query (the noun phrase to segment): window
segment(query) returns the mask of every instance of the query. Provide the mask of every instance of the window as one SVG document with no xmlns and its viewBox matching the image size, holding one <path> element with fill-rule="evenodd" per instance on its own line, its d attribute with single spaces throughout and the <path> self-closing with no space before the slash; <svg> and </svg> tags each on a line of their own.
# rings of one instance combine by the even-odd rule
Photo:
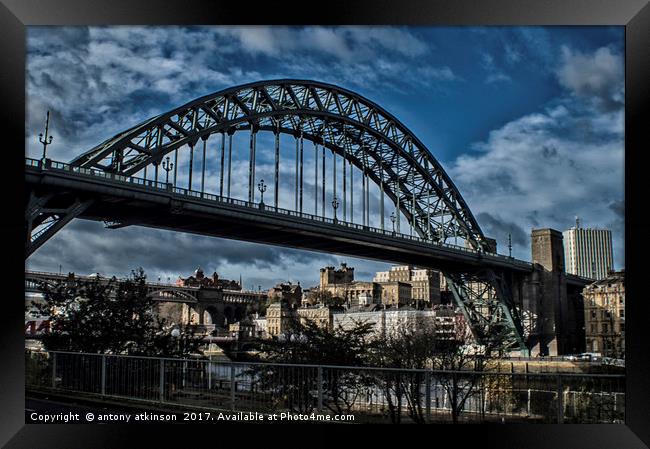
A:
<svg viewBox="0 0 650 449">
<path fill-rule="evenodd" d="M 607 333 L 608 331 L 608 324 L 606 323 L 602 323 L 602 332 Z"/>
</svg>

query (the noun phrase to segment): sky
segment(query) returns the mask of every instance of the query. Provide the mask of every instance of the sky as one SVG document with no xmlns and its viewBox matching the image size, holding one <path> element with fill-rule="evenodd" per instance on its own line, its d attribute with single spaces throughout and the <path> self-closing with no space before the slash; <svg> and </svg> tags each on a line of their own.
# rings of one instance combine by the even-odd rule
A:
<svg viewBox="0 0 650 449">
<path fill-rule="evenodd" d="M 259 80 L 285 78 L 310 79 L 335 84 L 364 96 L 399 118 L 424 144 L 453 180 L 486 235 L 497 239 L 500 253 L 507 254 L 508 233 L 512 236 L 513 256 L 530 261 L 530 235 L 532 228 L 570 229 L 578 215 L 584 227 L 611 229 L 613 236 L 615 269 L 624 268 L 624 27 L 183 27 L 28 27 L 27 33 L 27 97 L 26 156 L 39 158 L 43 152 L 37 136 L 43 131 L 46 111 L 51 111 L 49 158 L 66 162 L 125 129 L 197 98 L 228 87 Z M 170 280 L 189 275 L 199 265 L 209 274 L 216 270 L 222 277 L 238 279 L 241 274 L 245 288 L 267 288 L 281 281 L 299 282 L 307 287 L 317 283 L 320 267 L 345 262 L 355 267 L 357 279 L 367 279 L 390 266 L 381 262 L 138 227 L 108 230 L 100 223 L 75 219 L 31 256 L 25 265 L 35 270 L 124 275 L 141 265 L 152 279 Z M 270 168 L 267 152 L 261 152 L 261 173 Z M 289 177 L 282 189 L 291 189 Z"/>
</svg>

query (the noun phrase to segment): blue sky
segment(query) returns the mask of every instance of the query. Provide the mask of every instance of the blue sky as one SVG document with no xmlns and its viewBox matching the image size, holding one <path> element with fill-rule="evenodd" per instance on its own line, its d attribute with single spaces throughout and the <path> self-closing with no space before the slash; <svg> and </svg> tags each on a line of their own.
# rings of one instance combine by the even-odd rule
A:
<svg viewBox="0 0 650 449">
<path fill-rule="evenodd" d="M 333 27 L 28 27 L 26 154 L 39 157 L 41 149 L 37 142 L 47 109 L 51 110 L 54 141 L 49 150 L 50 158 L 65 161 L 124 129 L 195 98 L 231 86 L 261 79 L 300 78 L 329 82 L 354 91 L 385 107 L 414 132 L 449 173 L 486 234 L 497 238 L 502 253 L 506 251 L 507 233 L 512 233 L 515 257 L 530 260 L 530 230 L 535 227 L 569 228 L 578 214 L 585 226 L 612 229 L 616 268 L 623 267 L 624 155 L 623 113 L 624 81 L 624 29 L 620 27 Z M 257 283 L 265 287 L 287 278 L 310 285 L 316 282 L 319 266 L 345 261 L 356 266 L 359 277 L 368 276 L 387 265 L 375 262 L 139 228 L 105 231 L 100 223 L 74 221 L 28 259 L 30 268 L 56 270 L 61 262 L 65 271 L 123 273 L 141 264 L 153 277 L 173 277 L 190 272 L 197 264 L 235 278 L 243 271 L 247 288 Z"/>
</svg>

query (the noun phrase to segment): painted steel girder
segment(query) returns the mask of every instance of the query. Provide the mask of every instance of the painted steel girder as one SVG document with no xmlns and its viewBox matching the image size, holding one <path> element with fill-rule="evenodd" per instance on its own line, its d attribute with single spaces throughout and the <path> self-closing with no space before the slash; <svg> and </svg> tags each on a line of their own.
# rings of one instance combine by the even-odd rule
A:
<svg viewBox="0 0 650 449">
<path fill-rule="evenodd" d="M 380 143 L 382 152 L 374 153 L 364 147 L 364 151 L 372 158 L 373 180 L 377 184 L 379 177 L 377 172 L 378 160 L 389 175 L 398 180 L 400 187 L 400 208 L 421 236 L 435 235 L 439 224 L 432 226 L 428 222 L 422 199 L 430 190 L 443 201 L 453 220 L 448 221 L 446 227 L 451 228 L 454 220 L 457 236 L 467 240 L 472 247 L 487 249 L 485 239 L 475 219 L 451 180 L 426 148 L 400 121 L 376 104 L 350 91 L 331 85 L 312 81 L 292 80 L 274 80 L 257 82 L 224 90 L 195 100 L 185 105 L 144 122 L 108 140 L 73 160 L 74 165 L 93 167 L 124 174 L 132 174 L 152 163 L 159 162 L 168 153 L 184 145 L 194 146 L 199 139 L 213 134 L 267 124 L 270 128 L 276 123 L 294 133 L 301 131 L 311 133 L 316 142 L 332 138 L 331 146 L 342 154 L 341 140 L 355 140 L 343 134 L 334 132 L 336 128 L 343 130 L 357 130 L 357 144 L 361 140 Z M 317 125 L 326 123 L 330 130 L 321 128 L 319 135 Z"/>
<path fill-rule="evenodd" d="M 53 206 L 49 204 L 52 201 L 61 201 L 61 197 L 57 197 L 52 194 L 47 194 L 40 196 L 36 195 L 34 192 L 30 192 L 25 215 L 25 257 L 26 259 L 68 223 L 73 219 L 82 213 L 92 204 L 92 200 L 84 200 L 77 198 L 73 198 L 64 205 L 58 204 Z"/>
<path fill-rule="evenodd" d="M 527 351 L 519 312 L 512 298 L 510 289 L 501 274 L 489 269 L 482 269 L 474 272 L 456 273 L 445 273 L 445 277 L 455 301 L 469 324 L 477 343 L 503 350 L 514 349 Z"/>
</svg>

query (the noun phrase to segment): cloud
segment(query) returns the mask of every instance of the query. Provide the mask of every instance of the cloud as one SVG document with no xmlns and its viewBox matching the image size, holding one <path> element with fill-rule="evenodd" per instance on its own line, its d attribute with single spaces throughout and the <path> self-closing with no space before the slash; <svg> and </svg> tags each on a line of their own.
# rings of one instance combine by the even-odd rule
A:
<svg viewBox="0 0 650 449">
<path fill-rule="evenodd" d="M 624 89 L 623 71 L 624 67 L 621 54 L 614 53 L 610 47 L 601 47 L 588 55 L 563 45 L 560 66 L 556 72 L 560 84 L 577 96 L 592 98 L 608 109 L 620 108 L 624 100 L 623 87 Z"/>
<path fill-rule="evenodd" d="M 29 155 L 37 157 L 40 153 L 37 136 L 42 130 L 46 111 L 51 110 L 54 141 L 48 150 L 55 159 L 69 160 L 124 129 L 193 99 L 227 87 L 261 79 L 293 77 L 317 79 L 380 93 L 387 89 L 405 93 L 412 91 L 412 86 L 429 87 L 441 81 L 454 81 L 456 77 L 451 68 L 421 59 L 432 51 L 431 46 L 408 29 L 391 27 L 144 27 L 120 26 L 114 27 L 33 27 L 28 28 L 26 145 Z M 417 57 L 419 61 L 415 70 L 410 61 Z"/>
<path fill-rule="evenodd" d="M 256 56 L 285 57 L 289 59 L 297 54 L 307 52 L 317 52 L 321 55 L 330 56 L 346 62 L 370 61 L 385 51 L 411 57 L 423 55 L 429 50 L 429 46 L 411 32 L 404 29 L 389 27 L 283 27 L 245 26 L 243 27 L 219 27 L 215 29 L 216 33 L 234 40 L 242 50 Z"/>
<path fill-rule="evenodd" d="M 485 70 L 487 74 L 485 79 L 485 83 L 489 84 L 497 82 L 510 82 L 512 81 L 511 77 L 502 71 L 497 65 L 494 60 L 494 57 L 488 53 L 482 53 L 481 55 L 482 65 Z"/>
<path fill-rule="evenodd" d="M 26 140 L 29 155 L 39 157 L 43 147 L 37 144 L 47 110 L 51 110 L 54 141 L 47 151 L 55 159 L 68 160 L 124 129 L 195 98 L 234 85 L 267 78 L 310 78 L 345 86 L 371 98 L 391 111 L 413 109 L 400 98 L 442 92 L 465 76 L 451 58 L 441 63 L 435 48 L 417 28 L 372 27 L 28 27 Z M 516 65 L 558 68 L 554 75 L 569 94 L 539 111 L 514 119 L 497 129 L 465 155 L 450 163 L 450 174 L 488 235 L 498 239 L 501 250 L 511 232 L 517 257 L 530 259 L 527 237 L 530 227 L 568 227 L 576 214 L 586 222 L 611 226 L 622 255 L 623 204 L 622 183 L 623 137 L 622 76 L 612 64 L 622 64 L 621 57 L 607 46 L 586 54 L 565 47 L 559 56 L 545 28 L 514 29 L 515 40 L 504 48 L 503 58 L 489 46 L 477 63 L 486 83 L 502 83 L 517 78 Z M 307 285 L 317 280 L 319 266 L 347 261 L 356 265 L 358 273 L 370 273 L 385 268 L 385 264 L 321 254 L 135 227 L 105 231 L 101 224 L 75 220 L 29 259 L 34 269 L 57 270 L 60 263 L 78 272 L 119 273 L 142 264 L 153 276 L 187 275 L 200 263 L 207 272 L 213 270 L 235 279 L 243 271 L 245 280 L 267 286 L 288 277 Z M 291 164 L 282 164 L 280 207 L 293 206 L 293 182 L 290 176 Z M 240 199 L 247 196 L 247 165 L 233 166 L 233 190 Z M 272 180 L 271 162 L 261 160 L 257 168 L 259 175 Z M 306 211 L 313 211 L 313 185 L 307 181 L 305 193 Z M 210 164 L 206 184 L 217 187 L 217 166 Z M 247 142 L 237 143 L 235 160 L 246 157 Z M 371 215 L 377 217 L 377 200 L 373 191 Z M 183 167 L 190 163 L 185 152 L 179 161 Z M 188 183 L 187 174 L 181 170 L 180 185 Z M 360 192 L 360 177 L 356 177 L 355 193 Z M 209 151 L 214 154 L 216 144 L 210 139 Z M 594 110 L 593 101 L 606 107 Z"/>
<path fill-rule="evenodd" d="M 620 201 L 615 201 L 609 204 L 609 208 L 621 219 L 623 219 L 625 215 L 625 201 L 623 200 L 618 200 Z"/>
<path fill-rule="evenodd" d="M 522 55 L 519 50 L 518 50 L 512 45 L 506 44 L 504 50 L 505 52 L 506 60 L 510 65 L 517 63 L 521 60 L 522 56 Z"/>
<path fill-rule="evenodd" d="M 527 238 L 522 242 L 520 229 L 529 233 L 531 228 L 548 227 L 563 230 L 570 226 L 574 216 L 578 215 L 593 227 L 604 226 L 616 222 L 616 231 L 622 228 L 622 209 L 624 190 L 624 156 L 622 111 L 608 112 L 596 112 L 587 105 L 569 98 L 548 106 L 539 112 L 526 115 L 510 122 L 491 132 L 486 140 L 474 145 L 475 154 L 460 155 L 450 168 L 449 173 L 487 234 L 500 233 L 491 236 L 501 242 L 506 241 L 508 232 L 513 233 L 516 256 L 527 259 L 531 256 Z M 623 238 L 619 231 L 613 237 L 616 243 L 615 255 L 620 266 L 623 259 Z M 610 122 L 606 130 L 600 127 L 601 122 Z M 499 217 L 509 217 L 507 222 Z"/>
<path fill-rule="evenodd" d="M 526 246 L 528 243 L 528 237 L 523 228 L 516 223 L 502 218 L 497 215 L 493 215 L 487 212 L 481 212 L 476 217 L 482 228 L 485 234 L 489 237 L 497 239 L 498 249 L 499 253 L 507 253 L 508 235 L 510 234 L 513 245 Z"/>
<path fill-rule="evenodd" d="M 150 279 L 174 280 L 179 276 L 187 276 L 199 265 L 208 273 L 216 271 L 223 277 L 238 280 L 241 274 L 246 288 L 260 285 L 267 288 L 282 280 L 290 280 L 309 286 L 317 284 L 320 267 L 328 265 L 337 265 L 341 262 L 346 262 L 363 272 L 372 273 L 386 268 L 387 264 L 348 257 L 204 236 L 198 236 L 135 226 L 113 230 L 105 229 L 102 223 L 82 220 L 75 220 L 58 233 L 35 253 L 28 261 L 27 269 L 57 272 L 60 264 L 63 271 L 84 274 L 99 272 L 104 275 L 127 276 L 130 270 L 140 266 L 144 267 Z"/>
</svg>

